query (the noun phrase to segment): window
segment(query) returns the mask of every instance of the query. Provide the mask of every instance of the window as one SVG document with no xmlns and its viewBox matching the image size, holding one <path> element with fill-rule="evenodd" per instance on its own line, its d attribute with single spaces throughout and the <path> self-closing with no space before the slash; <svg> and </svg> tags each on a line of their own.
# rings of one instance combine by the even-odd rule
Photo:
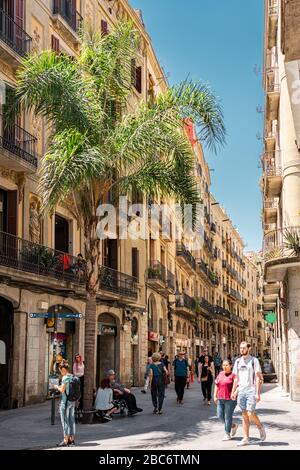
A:
<svg viewBox="0 0 300 470">
<path fill-rule="evenodd" d="M 142 91 L 142 67 L 136 65 L 136 60 L 134 59 L 132 59 L 131 64 L 131 78 L 132 84 L 138 92 L 139 93 L 143 92 Z"/>
<path fill-rule="evenodd" d="M 101 35 L 104 36 L 108 35 L 109 34 L 108 27 L 108 23 L 104 20 L 102 18 L 101 23 Z"/>
<path fill-rule="evenodd" d="M 51 48 L 53 51 L 58 53 L 60 49 L 59 48 L 59 39 L 53 35 L 51 35 Z"/>
<path fill-rule="evenodd" d="M 138 281 L 139 277 L 139 250 L 136 248 L 132 248 L 132 276 L 135 277 Z"/>
</svg>

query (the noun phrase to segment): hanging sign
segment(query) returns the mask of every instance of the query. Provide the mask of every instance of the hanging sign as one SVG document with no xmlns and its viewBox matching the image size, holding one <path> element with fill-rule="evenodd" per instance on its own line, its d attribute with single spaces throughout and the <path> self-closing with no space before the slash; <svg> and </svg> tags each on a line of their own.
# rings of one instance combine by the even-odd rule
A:
<svg viewBox="0 0 300 470">
<path fill-rule="evenodd" d="M 269 311 L 265 316 L 265 321 L 267 321 L 267 323 L 272 324 L 276 322 L 276 313 L 272 311 Z"/>
</svg>

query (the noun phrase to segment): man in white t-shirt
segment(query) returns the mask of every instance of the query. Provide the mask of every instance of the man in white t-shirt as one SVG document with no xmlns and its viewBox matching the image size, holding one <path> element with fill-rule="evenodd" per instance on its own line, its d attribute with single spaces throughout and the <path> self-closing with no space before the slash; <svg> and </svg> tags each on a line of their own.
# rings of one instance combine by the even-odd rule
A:
<svg viewBox="0 0 300 470">
<path fill-rule="evenodd" d="M 250 355 L 251 345 L 245 341 L 240 344 L 240 351 L 241 357 L 237 359 L 234 365 L 233 372 L 236 376 L 233 387 L 231 397 L 234 401 L 238 395 L 238 403 L 242 411 L 243 423 L 243 431 L 244 437 L 238 445 L 243 446 L 250 444 L 249 435 L 250 421 L 254 422 L 258 429 L 259 429 L 261 441 L 266 440 L 266 433 L 264 428 L 259 419 L 255 413 L 256 403 L 260 402 L 260 389 L 263 382 L 261 368 L 258 359 Z"/>
</svg>

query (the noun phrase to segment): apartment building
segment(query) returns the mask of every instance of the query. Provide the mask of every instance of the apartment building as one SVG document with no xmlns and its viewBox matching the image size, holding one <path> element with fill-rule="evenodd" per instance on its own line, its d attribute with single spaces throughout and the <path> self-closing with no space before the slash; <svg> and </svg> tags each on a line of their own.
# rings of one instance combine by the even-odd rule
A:
<svg viewBox="0 0 300 470">
<path fill-rule="evenodd" d="M 127 0 L 112 1 L 106 0 L 24 0 L 4 1 L 0 2 L 0 72 L 2 99 L 0 138 L 0 408 L 16 407 L 44 400 L 48 394 L 48 383 L 55 355 L 59 354 L 71 362 L 74 354 L 84 352 L 85 280 L 68 267 L 76 265 L 78 253 L 84 253 L 83 235 L 72 215 L 65 206 L 58 206 L 52 216 L 40 217 L 41 198 L 37 188 L 37 172 L 40 160 L 47 148 L 47 123 L 35 116 L 24 114 L 7 124 L 6 113 L 16 85 L 16 71 L 25 53 L 49 49 L 75 56 L 80 48 L 79 26 L 85 22 L 107 34 L 119 19 L 132 19 L 140 36 L 140 52 L 136 61 L 132 91 L 128 104 L 130 110 L 140 100 L 150 100 L 167 89 L 167 83 L 143 24 L 141 13 L 133 10 Z M 164 236 L 163 223 L 159 221 L 159 235 L 155 236 L 152 225 L 148 224 L 148 239 L 108 239 L 103 241 L 100 288 L 97 298 L 97 349 L 96 386 L 107 368 L 114 368 L 125 384 L 142 385 L 148 352 L 163 349 L 172 359 L 179 350 L 185 350 L 191 362 L 199 355 L 203 346 L 220 351 L 222 356 L 238 352 L 238 342 L 245 338 L 247 325 L 245 263 L 242 240 L 226 214 L 210 192 L 210 175 L 203 151 L 191 122 L 185 124 L 195 155 L 195 174 L 203 203 L 202 246 L 196 250 L 189 246 L 189 240 L 177 237 L 181 222 L 172 208 L 172 201 L 150 201 L 140 194 L 131 194 L 131 203 L 143 203 L 149 212 L 153 203 L 170 208 L 167 219 L 168 237 Z M 134 209 L 128 219 L 132 223 L 142 215 Z M 40 316 L 57 313 L 57 320 Z M 106 202 L 112 201 L 109 193 Z"/>
<path fill-rule="evenodd" d="M 276 322 L 269 325 L 272 331 L 271 344 L 272 357 L 280 384 L 290 395 L 293 400 L 300 400 L 299 360 L 300 354 L 300 342 L 299 338 L 300 324 L 299 310 L 300 288 L 299 239 L 300 213 L 300 186 L 299 182 L 300 160 L 300 102 L 299 98 L 300 60 L 300 32 L 299 28 L 300 0 L 265 0 L 264 78 L 265 100 L 265 125 L 263 164 L 263 193 L 264 239 L 263 245 L 264 257 L 264 311 L 276 314 Z"/>
</svg>

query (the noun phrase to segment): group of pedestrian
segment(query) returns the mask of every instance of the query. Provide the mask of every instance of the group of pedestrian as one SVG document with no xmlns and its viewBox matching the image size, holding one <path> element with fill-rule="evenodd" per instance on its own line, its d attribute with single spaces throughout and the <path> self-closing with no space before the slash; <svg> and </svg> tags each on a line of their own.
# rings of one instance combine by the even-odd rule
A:
<svg viewBox="0 0 300 470">
<path fill-rule="evenodd" d="M 254 423 L 259 430 L 261 442 L 266 439 L 266 433 L 264 428 L 255 412 L 257 404 L 260 400 L 260 391 L 263 380 L 259 360 L 250 354 L 251 345 L 244 341 L 240 345 L 240 356 L 234 355 L 234 365 L 230 357 L 222 360 L 217 351 L 212 358 L 206 347 L 195 363 L 196 372 L 201 388 L 204 402 L 210 405 L 211 401 L 213 384 L 215 385 L 213 400 L 217 407 L 217 416 L 223 422 L 225 430 L 223 441 L 229 441 L 237 434 L 238 424 L 233 422 L 234 412 L 238 404 L 242 412 L 243 430 L 243 438 L 237 446 L 245 446 L 250 443 L 249 436 L 250 422 Z M 160 351 L 153 353 L 149 351 L 145 377 L 145 385 L 141 392 L 146 393 L 150 387 L 153 407 L 153 414 L 161 415 L 165 396 L 165 390 L 171 380 L 175 383 L 176 400 L 177 404 L 182 405 L 186 385 L 191 375 L 191 367 L 184 351 L 179 351 L 172 363 L 171 371 L 169 358 Z M 65 439 L 58 446 L 71 446 L 75 444 L 75 418 L 74 414 L 76 403 L 82 410 L 82 403 L 84 379 L 84 363 L 81 356 L 77 354 L 74 359 L 73 374 L 71 374 L 67 361 L 62 361 L 59 368 L 61 376 L 61 385 L 54 387 L 61 393 L 60 414 Z M 113 370 L 109 370 L 96 393 L 94 408 L 103 412 L 103 418 L 108 422 L 119 409 L 115 401 L 121 399 L 126 402 L 129 416 L 144 411 L 137 406 L 135 395 L 129 389 L 116 380 L 116 375 Z"/>
</svg>

